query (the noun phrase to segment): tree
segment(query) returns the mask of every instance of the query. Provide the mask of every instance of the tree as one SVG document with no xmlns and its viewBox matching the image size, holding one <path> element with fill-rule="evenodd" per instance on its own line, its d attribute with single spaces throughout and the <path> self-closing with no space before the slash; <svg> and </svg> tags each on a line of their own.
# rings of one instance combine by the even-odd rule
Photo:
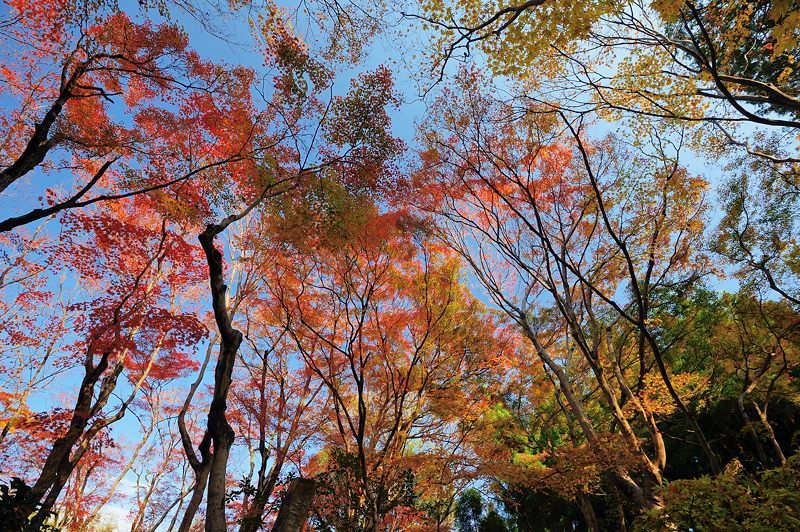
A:
<svg viewBox="0 0 800 532">
<path fill-rule="evenodd" d="M 794 334 L 797 327 L 796 313 L 785 302 L 760 301 L 751 294 L 745 293 L 724 296 L 719 303 L 723 308 L 723 317 L 714 333 L 721 363 L 736 389 L 736 402 L 744 427 L 753 440 L 761 467 L 766 468 L 772 465 L 783 465 L 786 461 L 785 455 L 768 418 L 769 405 L 785 390 L 787 376 L 797 364 L 796 359 Z M 771 458 L 767 457 L 762 441 L 766 441 L 769 445 Z M 756 413 L 756 419 L 752 421 L 750 412 Z"/>
<path fill-rule="evenodd" d="M 674 383 L 665 359 L 670 344 L 664 344 L 650 314 L 663 287 L 690 287 L 706 274 L 706 258 L 691 251 L 699 247 L 703 225 L 703 181 L 686 173 L 670 150 L 679 148 L 654 140 L 654 155 L 635 158 L 611 139 L 592 144 L 582 139 L 580 130 L 565 118 L 560 132 L 555 123 L 535 119 L 505 120 L 514 111 L 481 92 L 480 76 L 465 72 L 465 96 L 459 102 L 449 94 L 442 98 L 440 112 L 426 132 L 427 151 L 419 179 L 431 187 L 429 199 L 422 207 L 430 209 L 439 221 L 441 238 L 448 242 L 468 263 L 493 301 L 518 323 L 561 390 L 586 439 L 599 448 L 601 439 L 571 376 L 577 370 L 557 360 L 579 354 L 609 410 L 637 465 L 619 463 L 609 472 L 625 493 L 643 507 L 659 503 L 653 496 L 666 460 L 662 437 L 652 411 L 640 396 L 646 374 L 655 372 L 668 391 L 668 398 L 689 419 L 713 471 L 718 471 L 718 460 Z M 626 342 L 633 342 L 639 374 L 628 377 L 613 334 L 621 328 Z M 648 431 L 653 454 L 649 456 L 617 397 L 620 392 L 624 401 L 632 406 Z M 638 482 L 627 472 L 629 467 L 646 475 Z M 639 167 L 637 174 L 623 161 L 630 161 Z M 639 177 L 642 167 L 649 169 L 649 177 Z"/>
<path fill-rule="evenodd" d="M 480 521 L 480 517 L 483 512 L 483 503 L 481 494 L 473 488 L 464 491 L 458 500 L 455 511 L 455 520 L 460 532 L 472 532 L 476 531 Z"/>
<path fill-rule="evenodd" d="M 185 259 L 197 252 L 169 228 L 164 220 L 158 230 L 152 228 L 144 210 L 140 208 L 106 213 L 101 222 L 89 215 L 75 215 L 66 234 L 63 261 L 74 268 L 85 282 L 92 282 L 100 288 L 96 299 L 78 304 L 77 309 L 83 311 L 74 326 L 86 337 L 72 348 L 74 357 L 81 362 L 84 373 L 66 431 L 56 439 L 31 490 L 32 504 L 41 503 L 34 525 L 43 523 L 73 471 L 78 465 L 94 439 L 108 426 L 122 418 L 151 371 L 178 374 L 190 368 L 178 351 L 181 347 L 192 346 L 205 334 L 205 327 L 191 315 L 176 311 L 172 304 L 186 281 L 197 275 L 191 269 L 194 261 Z M 103 411 L 117 386 L 118 379 L 126 368 L 133 385 L 131 392 L 108 412 Z M 93 229 L 102 228 L 85 240 L 87 225 Z M 125 247 L 117 247 L 120 242 L 126 242 Z M 113 278 L 106 275 L 111 271 L 115 272 Z"/>
<path fill-rule="evenodd" d="M 309 368 L 323 384 L 330 397 L 330 424 L 323 429 L 325 451 L 317 457 L 320 468 L 316 515 L 323 526 L 373 530 L 383 527 L 389 519 L 402 519 L 402 508 L 412 508 L 416 490 L 423 485 L 422 465 L 437 457 L 426 452 L 410 453 L 414 440 L 435 442 L 441 433 L 445 446 L 451 431 L 438 420 L 431 395 L 458 385 L 458 374 L 485 366 L 493 343 L 491 329 L 482 332 L 467 325 L 481 323 L 482 313 L 479 305 L 468 297 L 458 283 L 455 263 L 445 258 L 434 259 L 432 246 L 402 230 L 412 221 L 399 212 L 383 215 L 372 214 L 355 226 L 346 241 L 293 255 L 272 282 L 274 295 L 284 307 L 286 327 Z"/>
<path fill-rule="evenodd" d="M 728 190 L 722 194 L 724 215 L 717 229 L 717 240 L 714 249 L 732 264 L 741 278 L 754 289 L 765 294 L 770 289 L 796 307 L 799 303 L 795 239 L 790 236 L 796 232 L 797 208 L 798 199 L 794 191 L 792 170 L 785 174 L 763 159 L 738 157 L 731 165 L 732 174 L 728 180 Z M 733 170 L 733 164 L 744 165 L 739 169 Z"/>
<path fill-rule="evenodd" d="M 455 5 L 440 1 L 423 2 L 420 18 L 441 32 L 435 37 L 434 62 L 442 67 L 461 48 L 468 54 L 473 46 L 485 52 L 489 68 L 496 74 L 520 77 L 538 88 L 552 80 L 569 90 L 560 102 L 550 101 L 557 107 L 575 105 L 595 106 L 597 110 L 630 112 L 642 115 L 690 121 L 701 120 L 731 122 L 743 119 L 758 124 L 796 128 L 798 124 L 791 119 L 769 117 L 769 110 L 792 115 L 798 108 L 793 54 L 798 44 L 794 2 L 757 1 L 741 11 L 739 3 L 726 1 L 676 2 L 645 2 L 630 0 L 624 2 L 584 1 L 580 8 L 557 0 L 535 0 L 498 6 L 476 0 Z M 714 116 L 703 103 L 724 103 L 732 114 Z M 619 64 L 605 52 L 625 51 L 625 58 Z M 768 112 L 758 113 L 748 107 L 753 104 Z M 609 65 L 613 70 L 604 74 L 600 65 Z M 579 98 L 582 91 L 593 99 Z"/>
<path fill-rule="evenodd" d="M 13 190 L 22 178 L 37 168 L 59 180 L 71 172 L 65 186 L 74 190 L 66 195 L 33 183 L 33 190 L 38 191 L 45 204 L 0 221 L 0 231 L 7 231 L 64 211 L 168 188 L 187 194 L 193 189 L 175 186 L 200 174 L 252 157 L 253 117 L 249 116 L 251 71 L 241 68 L 228 68 L 202 60 L 188 45 L 187 35 L 173 24 L 135 23 L 126 15 L 105 2 L 49 2 L 32 4 L 12 1 L 13 12 L 5 31 L 13 44 L 6 49 L 3 92 L 15 104 L 3 108 L 8 142 L 4 142 L 0 191 Z M 114 112 L 114 106 L 122 104 L 124 113 Z"/>
<path fill-rule="evenodd" d="M 215 382 L 208 422 L 208 435 L 214 450 L 210 458 L 206 526 L 208 530 L 222 530 L 225 526 L 225 485 L 227 460 L 235 435 L 225 416 L 235 359 L 242 341 L 242 333 L 233 327 L 233 318 L 227 304 L 227 288 L 224 283 L 222 253 L 214 246 L 214 239 L 231 224 L 245 217 L 265 200 L 284 194 L 326 168 L 339 173 L 347 185 L 358 188 L 378 185 L 387 165 L 396 152 L 398 145 L 388 133 L 389 121 L 384 107 L 392 102 L 391 83 L 388 70 L 379 68 L 374 74 L 362 76 L 353 82 L 351 90 L 347 95 L 335 98 L 330 104 L 330 122 L 323 114 L 322 123 L 316 123 L 316 129 L 323 128 L 327 145 L 319 147 L 314 144 L 315 134 L 307 153 L 288 151 L 293 158 L 285 162 L 292 164 L 300 161 L 300 167 L 277 167 L 269 169 L 275 175 L 265 175 L 261 185 L 263 189 L 238 212 L 227 216 L 218 224 L 208 224 L 199 237 L 208 265 L 213 311 L 220 338 L 220 349 L 215 370 Z M 282 80 L 287 93 L 279 93 L 278 103 L 284 103 L 290 108 L 282 116 L 294 116 L 294 123 L 288 127 L 303 125 L 304 111 L 315 111 L 318 105 L 315 96 L 297 101 L 291 94 L 297 88 L 295 75 L 307 75 L 314 81 L 315 70 L 305 70 L 315 64 L 304 58 L 301 63 L 284 65 L 286 77 Z M 304 167 L 309 154 L 319 149 L 323 158 L 314 169 Z M 297 56 L 291 54 L 292 61 L 297 61 Z"/>
</svg>

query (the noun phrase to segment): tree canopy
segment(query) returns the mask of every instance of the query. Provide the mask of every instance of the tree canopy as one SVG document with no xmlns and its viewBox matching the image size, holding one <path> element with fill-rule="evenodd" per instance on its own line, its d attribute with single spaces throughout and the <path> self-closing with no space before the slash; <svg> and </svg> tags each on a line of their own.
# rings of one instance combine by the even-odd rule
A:
<svg viewBox="0 0 800 532">
<path fill-rule="evenodd" d="M 800 155 L 800 8 L 795 0 L 584 0 L 409 0 L 400 4 L 356 1 L 3 0 L 0 21 L 0 520 L 8 530 L 39 531 L 326 531 L 797 530 L 800 526 Z"/>
</svg>

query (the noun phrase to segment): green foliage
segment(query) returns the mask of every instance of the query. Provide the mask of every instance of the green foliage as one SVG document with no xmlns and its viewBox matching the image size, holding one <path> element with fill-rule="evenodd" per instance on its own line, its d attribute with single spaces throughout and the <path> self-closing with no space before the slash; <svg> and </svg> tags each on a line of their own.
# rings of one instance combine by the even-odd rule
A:
<svg viewBox="0 0 800 532">
<path fill-rule="evenodd" d="M 509 524 L 504 516 L 499 513 L 491 504 L 486 509 L 482 494 L 477 490 L 473 488 L 469 488 L 462 493 L 457 502 L 454 514 L 455 523 L 459 532 L 508 532 L 510 528 Z"/>
<path fill-rule="evenodd" d="M 480 492 L 473 488 L 469 488 L 463 492 L 456 503 L 455 514 L 455 521 L 460 532 L 476 532 L 480 523 L 480 518 L 483 512 L 483 501 Z"/>
<path fill-rule="evenodd" d="M 647 512 L 635 523 L 635 529 L 642 531 L 660 530 L 729 531 L 790 531 L 800 529 L 800 455 L 788 460 L 786 465 L 763 473 L 755 478 L 735 468 L 735 462 L 728 466 L 725 473 L 715 478 L 707 476 L 691 480 L 680 480 L 669 483 L 661 491 L 664 501 L 664 508 Z"/>
<path fill-rule="evenodd" d="M 481 520 L 478 527 L 478 532 L 508 532 L 509 529 L 505 520 L 495 509 L 491 509 Z"/>
</svg>

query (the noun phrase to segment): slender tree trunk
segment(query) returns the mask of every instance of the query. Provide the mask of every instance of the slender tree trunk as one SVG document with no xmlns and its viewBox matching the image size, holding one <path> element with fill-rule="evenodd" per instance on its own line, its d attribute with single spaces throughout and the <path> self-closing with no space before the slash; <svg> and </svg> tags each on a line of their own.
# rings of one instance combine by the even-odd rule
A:
<svg viewBox="0 0 800 532">
<path fill-rule="evenodd" d="M 131 526 L 131 532 L 144 530 L 144 523 L 149 503 L 164 473 L 159 472 L 150 479 L 145 496 L 141 500 L 138 513 Z"/>
<path fill-rule="evenodd" d="M 627 400 L 631 402 L 639 413 L 647 426 L 653 448 L 656 463 L 659 469 L 659 483 L 661 482 L 660 473 L 666 466 L 667 455 L 662 432 L 658 427 L 654 415 L 647 409 L 646 409 L 637 395 L 635 395 L 625 380 L 621 367 L 613 348 L 610 335 L 610 328 L 606 328 L 606 339 L 608 356 L 615 378 Z"/>
<path fill-rule="evenodd" d="M 73 410 L 73 415 L 67 432 L 55 441 L 42 469 L 40 476 L 32 488 L 29 511 L 36 514 L 31 521 L 34 526 L 40 526 L 45 522 L 68 479 L 83 453 L 80 449 L 76 456 L 72 456 L 73 449 L 85 434 L 90 418 L 104 407 L 123 368 L 122 364 L 116 364 L 113 371 L 103 379 L 97 399 L 94 400 L 95 387 L 108 366 L 109 352 L 103 354 L 96 366 L 91 363 L 92 354 L 87 354 L 86 369 Z M 35 507 L 40 504 L 38 511 Z"/>
<path fill-rule="evenodd" d="M 737 398 L 737 402 L 740 414 L 747 430 L 750 434 L 756 448 L 757 454 L 763 468 L 768 468 L 768 460 L 765 452 L 758 435 L 753 426 L 749 416 L 746 411 L 746 408 L 744 403 L 744 399 L 746 392 L 741 392 Z"/>
<path fill-rule="evenodd" d="M 766 405 L 764 410 L 756 402 L 751 400 L 751 401 L 762 424 L 780 465 L 784 465 L 786 463 L 786 459 L 781 447 L 775 436 L 774 430 L 768 420 L 766 412 Z"/>
<path fill-rule="evenodd" d="M 201 467 L 195 470 L 195 484 L 192 490 L 192 495 L 185 511 L 178 530 L 180 532 L 189 532 L 195 517 L 199 508 L 202 503 L 206 488 L 209 474 L 209 464 L 203 464 Z"/>
<path fill-rule="evenodd" d="M 183 515 L 179 528 L 179 532 L 188 532 L 204 497 L 207 484 L 211 449 L 211 442 L 207 430 L 198 446 L 199 458 L 195 452 L 191 437 L 187 429 L 185 419 L 195 393 L 202 381 L 214 347 L 219 339 L 217 334 L 209 342 L 202 365 L 196 379 L 192 384 L 177 417 L 177 423 L 185 455 L 194 475 L 195 479 L 191 492 L 190 501 Z"/>
<path fill-rule="evenodd" d="M 215 370 L 213 395 L 208 417 L 208 430 L 213 446 L 213 452 L 210 464 L 208 484 L 207 511 L 205 529 L 210 532 L 218 532 L 226 530 L 227 524 L 225 513 L 226 495 L 226 474 L 228 457 L 236 435 L 226 418 L 227 398 L 232 381 L 232 373 L 237 353 L 242 340 L 242 333 L 232 327 L 232 319 L 227 307 L 227 287 L 224 282 L 223 261 L 222 254 L 214 245 L 214 238 L 226 228 L 226 224 L 219 225 L 211 224 L 200 234 L 199 239 L 205 253 L 209 268 L 209 276 L 213 307 L 215 318 L 220 335 L 220 348 Z"/>
<path fill-rule="evenodd" d="M 136 461 L 141 451 L 147 442 L 153 432 L 157 423 L 156 418 L 152 417 L 150 426 L 144 432 L 137 445 L 130 456 L 127 462 L 106 493 L 94 507 L 89 514 L 92 516 L 98 516 L 101 510 L 113 496 L 119 485 L 127 474 L 132 468 Z"/>
<path fill-rule="evenodd" d="M 27 510 L 34 515 L 31 520 L 32 526 L 37 529 L 43 525 L 70 476 L 89 446 L 93 438 L 102 430 L 123 417 L 134 396 L 125 401 L 114 415 L 97 421 L 89 428 L 89 421 L 106 407 L 124 367 L 123 361 L 127 355 L 124 350 L 116 353 L 116 362 L 107 374 L 114 347 L 105 350 L 95 365 L 95 351 L 87 346 L 84 361 L 84 375 L 79 389 L 68 430 L 64 435 L 55 440 L 37 481 L 32 488 Z M 161 265 L 160 258 L 166 237 L 166 221 L 162 221 L 162 236 L 156 252 L 137 275 L 132 286 L 119 302 L 113 312 L 113 319 L 106 327 L 115 334 L 115 343 L 120 343 L 120 325 L 123 321 L 123 307 L 137 291 L 145 274 L 155 262 L 158 271 Z M 144 288 L 144 294 L 148 294 L 153 287 L 154 280 Z"/>
<path fill-rule="evenodd" d="M 549 355 L 537 338 L 534 331 L 526 327 L 526 334 L 533 344 L 540 358 L 556 376 L 560 388 L 564 394 L 571 409 L 587 440 L 592 443 L 597 441 L 597 437 L 591 421 L 586 413 L 582 403 L 572 388 L 563 367 L 555 362 Z M 628 496 L 640 506 L 645 509 L 652 508 L 661 504 L 651 493 L 643 490 L 627 472 L 616 467 L 614 471 L 610 472 L 615 481 L 624 492 Z"/>
<path fill-rule="evenodd" d="M 148 529 L 148 532 L 156 532 L 172 511 L 174 507 L 175 510 L 167 526 L 166 531 L 171 532 L 174 528 L 181 511 L 185 497 L 190 492 L 184 488 L 186 479 L 186 471 L 183 472 L 181 483 L 182 491 L 171 505 L 162 511 L 161 516 L 152 523 Z"/>
<path fill-rule="evenodd" d="M 646 474 L 648 497 L 656 486 L 660 485 L 662 480 L 661 469 L 658 464 L 654 463 L 642 448 L 641 442 L 633 430 L 625 416 L 621 408 L 614 392 L 610 386 L 603 370 L 599 363 L 591 362 L 592 368 L 599 386 L 611 409 L 612 414 L 619 425 L 623 436 L 630 447 L 634 449 L 636 454 L 640 456 L 646 467 Z"/>
<path fill-rule="evenodd" d="M 669 394 L 678 408 L 684 415 L 691 425 L 708 461 L 711 471 L 714 476 L 718 475 L 722 472 L 719 459 L 711 447 L 709 442 L 694 415 L 687 407 L 674 387 L 659 348 L 655 339 L 649 333 L 645 331 L 645 325 L 639 324 L 646 336 L 660 374 Z"/>
<path fill-rule="evenodd" d="M 590 499 L 588 495 L 584 493 L 578 493 L 576 497 L 576 501 L 583 516 L 586 523 L 587 527 L 590 532 L 600 532 L 600 527 Z"/>
</svg>

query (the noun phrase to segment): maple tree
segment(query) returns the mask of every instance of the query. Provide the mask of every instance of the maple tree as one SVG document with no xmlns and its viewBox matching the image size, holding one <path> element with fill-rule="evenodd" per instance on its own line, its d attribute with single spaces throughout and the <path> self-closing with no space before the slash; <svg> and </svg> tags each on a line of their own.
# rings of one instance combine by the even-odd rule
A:
<svg viewBox="0 0 800 532">
<path fill-rule="evenodd" d="M 688 417 L 714 471 L 718 471 L 718 460 L 675 386 L 665 363 L 666 352 L 649 312 L 668 287 L 681 286 L 688 290 L 707 266 L 703 256 L 690 253 L 702 230 L 704 182 L 688 175 L 663 147 L 652 177 L 639 182 L 626 167 L 612 139 L 595 146 L 585 143 L 573 123 L 565 122 L 564 131 L 523 121 L 503 122 L 508 110 L 489 96 L 481 95 L 480 80 L 467 73 L 465 97 L 455 106 L 451 94 L 442 98 L 441 117 L 431 124 L 425 139 L 430 149 L 419 179 L 431 182 L 430 199 L 426 203 L 442 221 L 442 236 L 466 259 L 495 303 L 522 327 L 542 361 L 553 374 L 587 440 L 600 446 L 600 439 L 585 405 L 569 379 L 570 366 L 556 360 L 560 352 L 582 354 L 583 371 L 590 371 L 631 449 L 637 452 L 646 473 L 643 487 L 631 478 L 624 465 L 612 472 L 620 486 L 643 506 L 659 503 L 647 499 L 659 483 L 666 460 L 663 437 L 648 406 L 639 395 L 651 370 L 659 375 L 671 401 Z M 650 458 L 621 408 L 618 392 L 646 423 L 654 455 Z M 638 379 L 625 376 L 624 345 L 615 345 L 614 331 L 619 328 L 628 329 L 623 337 L 636 342 Z M 553 312 L 562 319 L 549 326 L 545 317 Z M 629 301 L 618 299 L 622 289 L 628 293 Z M 641 169 L 647 161 L 636 161 Z"/>
<path fill-rule="evenodd" d="M 649 2 L 634 0 L 622 2 L 582 2 L 580 9 L 558 1 L 509 2 L 498 5 L 481 2 L 424 2 L 417 17 L 436 30 L 432 64 L 443 73 L 444 64 L 460 50 L 481 49 L 490 70 L 519 82 L 518 105 L 535 113 L 564 111 L 625 122 L 634 142 L 651 128 L 682 121 L 688 128 L 685 142 L 708 157 L 723 161 L 732 158 L 754 169 L 762 189 L 788 212 L 797 197 L 771 191 L 776 187 L 783 191 L 795 189 L 797 181 L 797 52 L 798 42 L 797 5 L 792 1 L 736 2 L 717 1 Z M 755 180 L 739 181 L 730 177 L 737 194 L 727 207 L 734 234 L 726 233 L 729 256 L 737 257 L 743 272 L 760 274 L 784 298 L 795 287 L 776 281 L 782 272 L 793 269 L 792 259 L 759 251 L 750 238 L 736 239 L 735 221 L 747 223 L 754 233 L 774 230 L 776 222 L 747 216 L 762 209 L 762 201 L 748 193 Z"/>
<path fill-rule="evenodd" d="M 74 221 L 76 239 L 66 238 L 65 254 L 86 283 L 98 283 L 98 298 L 77 305 L 85 311 L 75 324 L 76 330 L 84 332 L 85 338 L 72 348 L 77 352 L 83 351 L 84 373 L 68 429 L 64 435 L 57 438 L 32 489 L 32 497 L 43 502 L 37 518 L 42 523 L 72 471 L 78 465 L 95 435 L 122 417 L 151 372 L 157 378 L 190 370 L 193 366 L 180 356 L 180 347 L 192 345 L 205 334 L 205 327 L 192 316 L 170 310 L 170 299 L 177 297 L 177 282 L 191 279 L 192 274 L 181 269 L 186 265 L 185 253 L 192 253 L 183 240 L 168 231 L 166 222 L 162 222 L 160 231 L 152 231 L 125 220 L 125 213 L 118 211 L 104 221 L 90 220 L 94 227 L 104 229 L 98 236 L 109 244 L 104 247 L 96 238 L 91 247 L 80 241 L 82 229 L 89 220 L 79 214 Z M 98 416 L 108 402 L 120 376 L 126 368 L 133 387 L 129 397 L 121 401 L 111 412 Z M 110 279 L 100 273 L 113 268 L 119 277 Z M 147 222 L 139 208 L 134 215 L 139 223 Z M 116 245 L 126 239 L 128 244 L 122 249 Z M 159 308 L 158 301 L 169 304 Z M 162 350 L 170 355 L 163 359 Z"/>
<path fill-rule="evenodd" d="M 443 394 L 460 392 L 460 383 L 481 372 L 503 353 L 503 345 L 494 338 L 488 315 L 465 293 L 458 282 L 456 264 L 445 254 L 435 257 L 436 247 L 403 231 L 404 225 L 415 222 L 402 213 L 390 213 L 361 221 L 346 242 L 293 256 L 286 267 L 272 274 L 271 287 L 283 308 L 286 330 L 295 343 L 309 371 L 324 386 L 329 423 L 318 429 L 324 451 L 312 461 L 319 472 L 316 518 L 327 527 L 377 530 L 387 526 L 387 520 L 401 522 L 412 517 L 414 492 L 424 496 L 426 479 L 421 473 L 449 467 L 432 452 L 409 452 L 416 439 L 436 446 L 439 453 L 448 453 L 452 416 L 441 402 Z"/>
<path fill-rule="evenodd" d="M 174 24 L 135 23 L 124 13 L 113 10 L 111 6 L 53 1 L 42 3 L 9 3 L 15 14 L 5 29 L 15 46 L 5 48 L 3 95 L 14 103 L 4 107 L 3 121 L 8 140 L 3 144 L 2 190 L 18 188 L 20 179 L 39 167 L 46 175 L 63 176 L 59 169 L 70 168 L 78 178 L 64 184 L 75 191 L 64 194 L 55 187 L 34 186 L 44 204 L 0 221 L 0 230 L 6 231 L 64 211 L 176 186 L 206 171 L 236 161 L 242 161 L 252 155 L 253 118 L 249 116 L 249 86 L 253 73 L 244 68 L 228 68 L 205 61 L 188 46 L 188 37 Z M 114 112 L 116 105 L 123 105 L 123 113 Z"/>
<path fill-rule="evenodd" d="M 363 75 L 352 83 L 351 91 L 346 95 L 334 98 L 329 104 L 330 120 L 317 125 L 316 129 L 323 128 L 323 146 L 309 145 L 305 153 L 289 152 L 293 157 L 289 161 L 308 161 L 308 151 L 319 150 L 323 158 L 315 168 L 307 169 L 302 162 L 300 167 L 274 168 L 275 176 L 267 175 L 262 190 L 239 212 L 226 216 L 219 224 L 208 224 L 199 237 L 208 265 L 214 316 L 220 339 L 220 349 L 215 369 L 215 385 L 209 412 L 207 435 L 214 449 L 210 459 L 208 477 L 208 506 L 206 516 L 207 529 L 218 530 L 225 527 L 226 474 L 228 454 L 233 443 L 234 433 L 226 418 L 227 398 L 232 382 L 232 374 L 236 356 L 243 339 L 242 333 L 233 327 L 233 318 L 227 303 L 227 289 L 223 277 L 223 256 L 214 244 L 214 239 L 231 224 L 247 216 L 266 199 L 283 195 L 317 173 L 328 169 L 341 177 L 346 187 L 380 187 L 384 168 L 397 150 L 397 144 L 386 130 L 389 124 L 384 107 L 392 102 L 391 81 L 385 68 L 380 68 L 375 73 Z M 318 110 L 316 99 L 310 93 L 307 98 L 296 99 L 298 74 L 310 76 L 313 83 L 315 71 L 295 70 L 297 57 L 291 56 L 293 61 L 286 70 L 287 76 L 282 85 L 286 92 L 278 92 L 279 102 L 284 99 L 297 118 L 296 124 L 301 124 L 303 107 L 310 106 L 312 110 Z M 310 61 L 303 59 L 301 67 L 306 68 Z M 365 107 L 366 101 L 379 107 Z"/>
<path fill-rule="evenodd" d="M 796 529 L 800 348 L 797 229 L 798 7 L 794 0 L 698 1 L 422 0 L 397 11 L 392 3 L 150 0 L 131 6 L 107 0 L 6 0 L 0 27 L 0 401 L 0 520 L 19 530 L 361 530 L 535 530 Z M 408 79 L 419 83 L 422 105 L 410 91 Z"/>
<path fill-rule="evenodd" d="M 725 170 L 733 173 L 714 250 L 738 266 L 738 277 L 763 297 L 769 290 L 796 305 L 792 231 L 795 218 L 796 144 L 794 51 L 797 45 L 796 6 L 791 2 L 762 2 L 743 5 L 733 2 L 587 2 L 578 6 L 547 2 L 467 3 L 425 2 L 418 18 L 434 31 L 433 67 L 436 82 L 446 78 L 446 64 L 480 49 L 487 68 L 515 84 L 506 102 L 482 95 L 486 86 L 469 70 L 447 79 L 460 85 L 442 90 L 441 110 L 424 130 L 421 139 L 429 148 L 421 182 L 439 182 L 425 205 L 444 220 L 443 234 L 470 263 L 494 301 L 522 324 L 535 317 L 536 335 L 543 334 L 542 315 L 553 297 L 559 330 L 571 355 L 551 366 L 561 383 L 576 371 L 574 352 L 588 355 L 578 372 L 593 372 L 599 394 L 603 389 L 617 429 L 624 435 L 631 416 L 614 407 L 615 403 L 639 410 L 644 427 L 631 433 L 630 448 L 637 449 L 635 434 L 647 426 L 657 465 L 651 489 L 661 483 L 661 472 L 668 462 L 668 446 L 655 419 L 672 412 L 652 400 L 673 402 L 700 439 L 712 472 L 720 473 L 720 463 L 682 394 L 695 404 L 703 386 L 723 385 L 702 372 L 669 375 L 683 366 L 646 337 L 677 350 L 700 316 L 684 315 L 680 320 L 657 309 L 675 305 L 714 269 L 701 254 L 692 259 L 688 249 L 699 249 L 704 229 L 701 181 L 670 199 L 669 188 L 684 179 L 674 158 L 682 145 L 718 160 L 732 160 Z M 592 144 L 581 136 L 595 119 L 624 121 L 632 148 L 664 167 L 644 184 L 630 185 L 633 194 L 666 179 L 664 189 L 629 197 L 623 181 L 602 182 L 606 171 L 622 180 L 648 166 L 647 159 L 632 159 L 638 170 L 626 171 L 615 164 L 614 143 Z M 625 368 L 635 365 L 635 347 L 625 344 L 639 336 L 639 368 L 646 366 L 642 348 L 652 349 L 661 384 L 641 373 L 637 383 L 626 382 Z M 550 153 L 559 149 L 568 170 L 553 193 L 545 177 L 554 172 Z M 572 175 L 576 157 L 582 164 L 594 202 L 579 200 L 588 191 Z M 770 446 L 779 449 L 760 415 L 758 425 Z M 677 201 L 701 198 L 693 214 Z M 758 369 L 745 369 L 745 390 Z M 637 250 L 636 228 L 643 231 L 641 243 L 650 246 Z M 617 373 L 609 389 L 604 372 Z M 757 328 L 751 315 L 740 326 Z M 684 280 L 669 277 L 687 267 Z M 772 356 L 767 356 L 762 370 L 770 372 Z M 737 365 L 753 356 L 738 352 Z M 620 285 L 632 300 L 620 300 Z M 592 242 L 607 231 L 608 241 Z M 590 516 L 583 515 L 588 526 L 596 528 Z M 673 256 L 658 254 L 660 244 Z M 602 360 L 603 351 L 613 355 L 607 363 Z M 580 412 L 576 396 L 570 409 Z M 642 207 L 642 219 L 632 213 Z"/>
</svg>

